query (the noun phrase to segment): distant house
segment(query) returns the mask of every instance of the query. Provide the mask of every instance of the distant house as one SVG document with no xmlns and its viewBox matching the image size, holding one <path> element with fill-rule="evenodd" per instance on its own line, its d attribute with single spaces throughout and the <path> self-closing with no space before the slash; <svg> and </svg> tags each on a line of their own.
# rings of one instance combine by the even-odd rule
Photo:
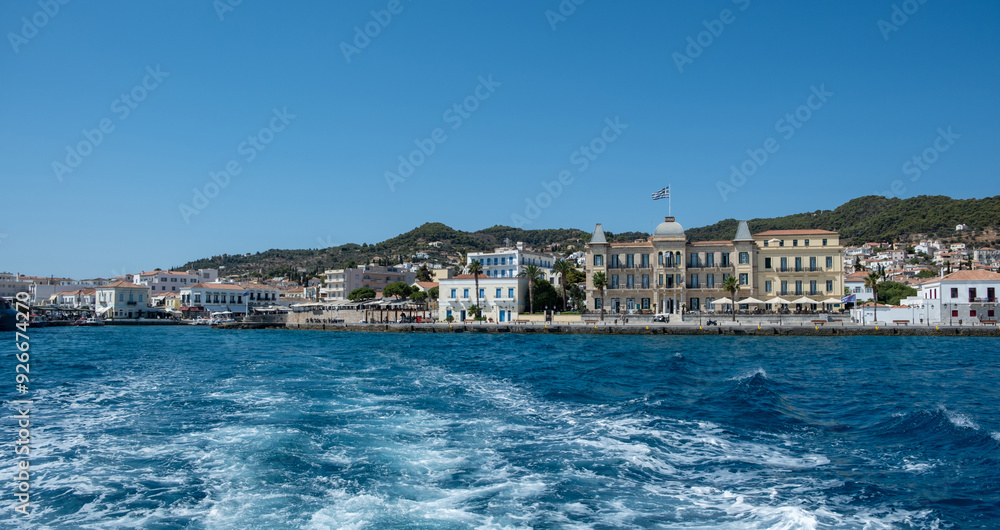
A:
<svg viewBox="0 0 1000 530">
<path fill-rule="evenodd" d="M 519 314 L 528 311 L 528 279 L 523 277 L 491 277 L 480 275 L 478 299 L 482 316 L 495 322 L 507 322 L 517 319 Z M 450 318 L 461 321 L 473 318 L 469 311 L 470 307 L 476 304 L 475 277 L 467 274 L 441 280 L 439 284 L 439 293 L 438 312 L 440 321 Z"/>
<path fill-rule="evenodd" d="M 958 224 L 955 229 L 957 231 L 961 231 L 969 229 L 967 228 L 969 227 L 965 224 Z"/>
<path fill-rule="evenodd" d="M 865 287 L 865 279 L 869 273 L 864 271 L 860 271 L 846 275 L 844 279 L 844 285 L 851 295 L 854 295 L 858 304 L 866 301 L 870 301 L 874 299 L 873 293 L 871 287 Z"/>
</svg>

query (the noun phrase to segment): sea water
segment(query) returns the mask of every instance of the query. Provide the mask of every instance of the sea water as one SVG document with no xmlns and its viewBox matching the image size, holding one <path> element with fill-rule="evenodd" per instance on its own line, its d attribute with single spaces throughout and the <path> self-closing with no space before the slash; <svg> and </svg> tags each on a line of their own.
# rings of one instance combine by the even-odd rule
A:
<svg viewBox="0 0 1000 530">
<path fill-rule="evenodd" d="M 31 516 L 15 513 L 13 491 L 8 487 L 0 527 L 142 528 L 960 528 L 1000 526 L 1000 378 L 996 338 L 866 337 L 590 336 L 364 333 L 109 326 L 89 329 L 51 328 L 33 331 L 31 338 Z M 14 475 L 16 421 L 7 419 L 2 447 L 7 473 Z M 12 336 L 3 355 L 13 389 L 14 351 Z M 16 414 L 11 400 L 23 397 L 7 391 L 8 418 Z"/>
</svg>

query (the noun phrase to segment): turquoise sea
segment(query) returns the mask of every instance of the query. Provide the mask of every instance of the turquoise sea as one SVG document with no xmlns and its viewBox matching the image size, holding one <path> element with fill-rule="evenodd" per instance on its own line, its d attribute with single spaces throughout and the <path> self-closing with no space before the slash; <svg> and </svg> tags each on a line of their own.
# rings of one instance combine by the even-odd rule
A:
<svg viewBox="0 0 1000 530">
<path fill-rule="evenodd" d="M 90 329 L 50 328 L 31 332 L 31 516 L 18 515 L 10 487 L 0 525 L 7 528 L 700 528 L 987 528 L 1000 526 L 1000 375 L 996 339 L 903 337 L 552 336 L 456 334 L 406 334 L 212 330 L 198 327 L 142 328 L 110 326 Z M 13 332 L 0 336 L 10 390 L 3 394 L 8 413 L 1 448 L 9 475 L 14 473 L 15 405 Z"/>
</svg>

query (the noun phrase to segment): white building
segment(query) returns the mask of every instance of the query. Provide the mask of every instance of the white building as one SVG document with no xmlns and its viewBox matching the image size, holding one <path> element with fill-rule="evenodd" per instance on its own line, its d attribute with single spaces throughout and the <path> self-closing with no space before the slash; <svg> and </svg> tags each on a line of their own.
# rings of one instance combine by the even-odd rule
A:
<svg viewBox="0 0 1000 530">
<path fill-rule="evenodd" d="M 18 292 L 30 292 L 30 288 L 33 282 L 23 279 L 19 276 L 8 272 L 0 273 L 0 297 L 13 300 Z"/>
<path fill-rule="evenodd" d="M 61 307 L 77 309 L 87 307 L 92 308 L 96 307 L 96 288 L 87 288 L 66 292 L 60 292 L 55 295 L 56 299 L 55 304 Z"/>
<path fill-rule="evenodd" d="M 528 311 L 528 279 L 520 277 L 490 277 L 479 275 L 479 304 L 482 316 L 495 322 L 507 322 L 517 319 L 520 313 Z M 449 316 L 458 321 L 474 318 L 469 312 L 469 308 L 476 304 L 476 283 L 473 275 L 460 275 L 453 278 L 440 280 L 439 285 L 438 315 L 440 320 L 447 320 Z"/>
<path fill-rule="evenodd" d="M 247 308 L 251 310 L 255 307 L 277 305 L 279 300 L 279 289 L 254 282 L 245 284 L 221 283 L 200 283 L 183 288 L 180 292 L 180 310 L 187 312 L 207 312 L 228 311 L 241 314 L 245 313 Z"/>
<path fill-rule="evenodd" d="M 873 293 L 871 287 L 865 287 L 865 279 L 869 273 L 862 271 L 847 274 L 844 279 L 844 285 L 849 294 L 855 296 L 855 303 L 860 304 L 874 299 Z"/>
<path fill-rule="evenodd" d="M 986 271 L 961 270 L 943 277 L 929 279 L 919 284 L 917 294 L 902 301 L 900 307 L 890 307 L 878 306 L 878 321 L 888 323 L 894 320 L 906 320 L 912 325 L 973 325 L 988 321 L 996 322 L 997 318 L 998 301 L 995 295 L 1000 288 L 1000 274 Z M 870 323 L 875 315 L 872 307 L 852 309 L 852 317 Z"/>
<path fill-rule="evenodd" d="M 479 261 L 483 269 L 482 275 L 494 278 L 517 277 L 525 266 L 533 264 L 541 268 L 545 279 L 554 285 L 560 285 L 559 275 L 553 272 L 552 268 L 559 257 L 554 254 L 524 250 L 524 243 L 518 242 L 515 247 L 500 247 L 491 252 L 470 252 L 467 257 L 467 265 L 474 260 Z"/>
<path fill-rule="evenodd" d="M 149 313 L 149 291 L 146 287 L 123 281 L 117 281 L 96 288 L 96 311 L 98 315 L 113 318 L 138 318 Z"/>
<path fill-rule="evenodd" d="M 391 266 L 384 266 L 365 265 L 354 268 L 326 270 L 326 285 L 320 291 L 323 298 L 328 301 L 346 300 L 348 294 L 357 288 L 368 287 L 380 293 L 389 284 L 401 281 L 408 285 L 413 283 L 415 276 L 414 272 L 401 267 Z"/>
<path fill-rule="evenodd" d="M 182 288 L 199 283 L 205 283 L 216 282 L 218 278 L 218 269 L 201 269 L 196 271 L 192 270 L 186 272 L 170 271 L 150 271 L 137 274 L 133 276 L 133 283 L 144 286 L 155 292 L 172 292 L 179 293 Z"/>
</svg>

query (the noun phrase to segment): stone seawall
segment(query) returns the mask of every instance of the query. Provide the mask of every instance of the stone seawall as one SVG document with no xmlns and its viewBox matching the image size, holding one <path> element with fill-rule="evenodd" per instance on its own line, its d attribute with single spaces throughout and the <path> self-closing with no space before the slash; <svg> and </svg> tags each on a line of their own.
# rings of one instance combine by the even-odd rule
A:
<svg viewBox="0 0 1000 530">
<path fill-rule="evenodd" d="M 315 324 L 236 323 L 218 326 L 225 329 L 262 329 L 267 328 L 336 331 L 394 332 L 403 333 L 487 333 L 636 335 L 746 335 L 769 336 L 842 336 L 878 335 L 897 336 L 963 336 L 1000 337 L 1000 330 L 996 325 L 982 326 L 865 326 L 848 324 L 838 325 L 797 325 L 783 326 L 771 325 L 751 326 L 728 325 L 716 326 L 700 326 L 696 324 L 607 325 L 561 324 L 429 324 L 361 324 L 357 323 Z"/>
</svg>

